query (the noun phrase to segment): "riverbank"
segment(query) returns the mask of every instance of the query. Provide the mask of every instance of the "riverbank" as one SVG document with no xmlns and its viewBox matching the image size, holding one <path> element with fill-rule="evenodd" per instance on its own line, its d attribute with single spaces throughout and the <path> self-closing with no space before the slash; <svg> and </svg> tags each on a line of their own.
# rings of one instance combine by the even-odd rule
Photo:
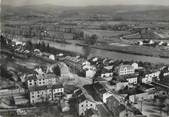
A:
<svg viewBox="0 0 169 117">
<path fill-rule="evenodd" d="M 77 43 L 76 45 L 80 46 L 93 48 L 97 49 L 101 49 L 104 50 L 117 52 L 129 54 L 139 55 L 146 56 L 154 57 L 165 58 L 169 58 L 169 51 L 161 50 L 153 48 L 147 47 L 141 47 L 133 45 L 129 46 L 125 46 L 121 47 L 123 46 L 110 45 L 112 46 L 103 44 L 101 45 L 90 45 Z"/>
</svg>

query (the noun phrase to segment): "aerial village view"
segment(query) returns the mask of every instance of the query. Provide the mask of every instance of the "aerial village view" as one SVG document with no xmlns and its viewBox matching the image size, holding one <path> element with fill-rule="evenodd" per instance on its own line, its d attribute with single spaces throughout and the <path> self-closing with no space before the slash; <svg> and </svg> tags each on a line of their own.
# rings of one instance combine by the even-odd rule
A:
<svg viewBox="0 0 169 117">
<path fill-rule="evenodd" d="M 90 1 L 86 0 L 1 0 L 0 42 L 0 107 L 0 117 L 169 117 L 169 0 L 94 0 Z"/>
</svg>

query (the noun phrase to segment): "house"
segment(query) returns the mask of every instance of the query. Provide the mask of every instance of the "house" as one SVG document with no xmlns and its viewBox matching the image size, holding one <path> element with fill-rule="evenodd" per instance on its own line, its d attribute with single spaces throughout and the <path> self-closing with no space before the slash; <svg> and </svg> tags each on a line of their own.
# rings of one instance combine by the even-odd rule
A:
<svg viewBox="0 0 169 117">
<path fill-rule="evenodd" d="M 138 74 L 129 74 L 131 75 L 122 76 L 125 77 L 123 78 L 127 80 L 129 84 L 137 84 L 138 80 Z"/>
<path fill-rule="evenodd" d="M 145 40 L 141 41 L 138 41 L 138 45 L 142 46 L 143 45 L 153 45 L 155 42 L 152 40 Z"/>
<path fill-rule="evenodd" d="M 13 98 L 15 105 L 24 105 L 29 103 L 29 101 L 26 97 L 22 96 L 15 96 L 14 94 Z"/>
<path fill-rule="evenodd" d="M 43 75 L 39 74 L 37 75 L 35 74 L 29 74 L 27 77 L 27 82 L 26 80 L 27 84 L 28 87 L 40 86 L 49 85 L 53 85 L 57 83 L 57 79 L 56 75 L 52 74 L 41 74 Z"/>
<path fill-rule="evenodd" d="M 102 69 L 101 76 L 103 78 L 108 77 L 112 77 L 113 75 L 113 71 L 112 70 L 104 69 L 106 68 Z"/>
<path fill-rule="evenodd" d="M 138 69 L 139 69 L 138 63 L 135 62 L 130 65 L 133 66 L 135 70 Z"/>
<path fill-rule="evenodd" d="M 61 100 L 60 103 L 62 112 L 66 112 L 70 110 L 70 106 L 68 102 L 64 100 Z"/>
<path fill-rule="evenodd" d="M 38 49 L 34 49 L 34 54 L 40 56 L 42 56 L 42 52 Z"/>
<path fill-rule="evenodd" d="M 103 86 L 103 85 L 99 83 L 95 83 L 94 86 L 94 88 L 97 94 L 101 100 L 102 102 L 106 103 L 107 102 L 107 98 L 111 96 L 112 94 L 112 93 L 107 91 Z"/>
<path fill-rule="evenodd" d="M 135 73 L 135 69 L 134 66 L 130 65 L 123 65 L 123 64 L 119 66 L 118 69 L 118 73 L 119 75 L 123 75 L 134 74 Z"/>
<path fill-rule="evenodd" d="M 106 104 L 109 110 L 113 113 L 114 117 L 125 117 L 127 115 L 129 117 L 143 117 L 141 112 L 136 108 L 131 105 L 130 107 L 125 101 L 123 96 L 112 94 L 114 95 L 110 96 L 107 100 L 107 103 Z"/>
<path fill-rule="evenodd" d="M 165 67 L 162 71 L 161 69 L 161 72 L 163 76 L 164 77 L 165 77 L 169 76 L 169 67 Z"/>
<path fill-rule="evenodd" d="M 105 79 L 106 80 L 110 81 L 111 80 L 113 75 L 113 72 L 110 68 L 110 70 L 103 68 L 105 69 L 102 69 L 101 73 L 101 77 Z"/>
<path fill-rule="evenodd" d="M 91 65 L 89 61 L 84 61 L 82 64 L 82 66 L 90 66 Z"/>
<path fill-rule="evenodd" d="M 92 109 L 88 109 L 85 113 L 85 116 L 88 117 L 100 117 L 97 111 L 97 110 Z"/>
<path fill-rule="evenodd" d="M 55 84 L 57 85 L 44 86 L 40 86 L 30 87 L 29 89 L 29 93 L 30 103 L 33 104 L 45 102 L 48 102 L 57 101 L 59 97 L 63 95 L 64 91 L 63 85 L 61 84 Z"/>
<path fill-rule="evenodd" d="M 83 64 L 83 67 L 82 67 L 85 72 L 85 76 L 88 78 L 90 78 L 94 77 L 94 76 L 96 72 L 96 68 L 93 66 L 87 63 L 88 64 Z"/>
<path fill-rule="evenodd" d="M 50 56 L 49 54 L 49 59 L 54 60 L 55 60 L 55 57 L 52 53 Z"/>
<path fill-rule="evenodd" d="M 135 103 L 139 101 L 142 101 L 150 99 L 154 99 L 154 94 L 150 94 L 146 92 L 142 92 L 144 93 L 139 93 L 132 95 L 129 96 L 129 101 L 133 103 Z"/>
<path fill-rule="evenodd" d="M 143 41 L 138 41 L 138 45 L 142 46 L 144 44 Z"/>
<path fill-rule="evenodd" d="M 165 43 L 162 41 L 161 41 L 157 44 L 160 46 L 161 46 Z"/>
<path fill-rule="evenodd" d="M 144 77 L 142 79 L 142 83 L 150 83 L 154 80 L 156 79 L 159 80 L 160 71 L 154 71 L 156 72 L 145 73 Z"/>
<path fill-rule="evenodd" d="M 68 56 L 67 55 L 64 59 L 64 63 L 67 63 L 65 64 L 73 70 L 73 72 L 77 73 L 82 71 L 83 70 L 82 65 L 82 64 L 84 61 L 84 60 L 79 58 Z"/>
<path fill-rule="evenodd" d="M 89 70 L 86 70 L 86 77 L 89 78 L 93 78 L 95 76 L 96 72 L 96 70 L 91 69 L 87 69 Z"/>
<path fill-rule="evenodd" d="M 87 97 L 85 94 L 80 95 L 77 99 L 77 111 L 79 116 L 84 116 L 85 115 L 87 110 L 92 109 L 97 110 L 95 101 L 88 98 Z"/>
<path fill-rule="evenodd" d="M 116 82 L 115 91 L 118 91 L 126 87 L 127 85 L 128 87 L 128 82 L 126 81 L 122 81 L 117 83 Z"/>
</svg>

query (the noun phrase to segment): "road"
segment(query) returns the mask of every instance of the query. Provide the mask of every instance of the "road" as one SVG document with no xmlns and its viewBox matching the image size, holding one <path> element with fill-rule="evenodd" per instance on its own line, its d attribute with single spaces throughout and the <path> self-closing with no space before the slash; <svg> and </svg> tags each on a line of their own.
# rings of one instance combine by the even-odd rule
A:
<svg viewBox="0 0 169 117">
<path fill-rule="evenodd" d="M 141 105 L 141 102 L 137 102 L 139 103 L 134 105 L 134 106 L 139 109 L 142 110 L 143 115 L 147 115 L 147 117 L 169 117 L 166 115 L 168 114 L 162 111 L 159 110 L 161 109 L 157 106 L 152 104 L 154 103 L 151 102 L 143 101 Z"/>
<path fill-rule="evenodd" d="M 153 85 L 157 85 L 166 89 L 169 91 L 169 86 L 156 82 L 152 82 Z"/>
</svg>

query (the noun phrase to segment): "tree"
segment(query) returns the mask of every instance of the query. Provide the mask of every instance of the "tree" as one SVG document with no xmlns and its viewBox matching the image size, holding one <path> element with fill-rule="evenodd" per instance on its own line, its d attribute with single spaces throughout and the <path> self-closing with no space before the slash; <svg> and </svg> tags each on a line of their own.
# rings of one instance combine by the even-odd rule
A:
<svg viewBox="0 0 169 117">
<path fill-rule="evenodd" d="M 58 65 L 53 68 L 53 72 L 58 76 L 62 76 L 61 75 L 60 67 Z"/>
<path fill-rule="evenodd" d="M 33 47 L 33 45 L 31 41 L 27 41 L 26 44 L 26 49 L 31 50 Z"/>
<path fill-rule="evenodd" d="M 97 41 L 98 38 L 97 35 L 93 34 L 92 36 L 87 37 L 86 42 L 86 43 L 90 45 L 94 45 Z"/>
<path fill-rule="evenodd" d="M 0 68 L 0 76 L 4 77 L 5 78 L 11 78 L 12 77 L 12 73 L 11 75 L 7 70 L 7 66 L 4 64 L 5 65 L 1 65 Z"/>
<path fill-rule="evenodd" d="M 91 45 L 94 45 L 97 41 L 98 38 L 97 35 L 93 34 L 95 35 L 93 35 L 90 37 L 90 41 L 89 41 Z"/>
</svg>

